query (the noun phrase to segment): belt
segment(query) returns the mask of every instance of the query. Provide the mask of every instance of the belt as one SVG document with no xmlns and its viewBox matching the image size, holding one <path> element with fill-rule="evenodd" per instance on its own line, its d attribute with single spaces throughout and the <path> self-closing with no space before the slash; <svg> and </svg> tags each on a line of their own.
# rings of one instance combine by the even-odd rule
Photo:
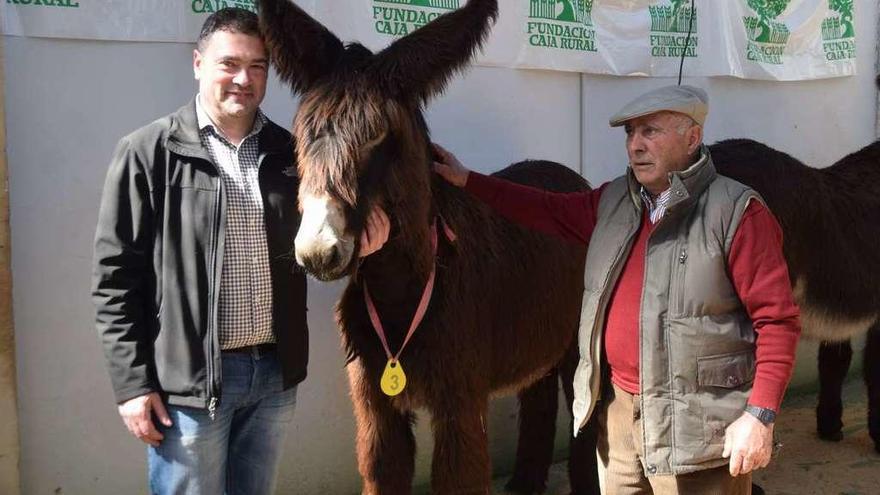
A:
<svg viewBox="0 0 880 495">
<path fill-rule="evenodd" d="M 223 353 L 232 354 L 248 354 L 255 358 L 259 358 L 268 354 L 276 352 L 277 348 L 276 343 L 265 343 L 240 347 L 232 349 L 226 349 L 222 350 Z"/>
</svg>

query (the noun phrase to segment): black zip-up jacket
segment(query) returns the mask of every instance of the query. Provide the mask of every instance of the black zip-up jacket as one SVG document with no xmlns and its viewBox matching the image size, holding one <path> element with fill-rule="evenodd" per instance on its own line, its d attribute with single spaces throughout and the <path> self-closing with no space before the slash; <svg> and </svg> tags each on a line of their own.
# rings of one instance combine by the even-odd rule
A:
<svg viewBox="0 0 880 495">
<path fill-rule="evenodd" d="M 213 409 L 220 399 L 221 359 L 217 327 L 219 287 L 223 261 L 226 194 L 216 165 L 200 142 L 194 99 L 181 109 L 130 134 L 119 142 L 105 181 L 95 241 L 93 291 L 98 331 L 102 340 L 117 403 L 151 392 L 159 392 L 169 404 Z M 291 134 L 269 121 L 259 133 L 259 182 L 263 201 L 273 294 L 273 326 L 286 389 L 305 379 L 308 357 L 308 335 L 306 317 L 306 279 L 293 258 L 293 242 L 301 219 L 297 209 L 297 181 Z"/>
</svg>

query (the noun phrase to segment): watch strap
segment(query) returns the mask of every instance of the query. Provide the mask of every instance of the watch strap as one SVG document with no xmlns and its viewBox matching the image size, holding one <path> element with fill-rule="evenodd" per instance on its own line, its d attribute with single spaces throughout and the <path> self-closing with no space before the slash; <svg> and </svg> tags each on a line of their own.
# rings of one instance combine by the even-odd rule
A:
<svg viewBox="0 0 880 495">
<path fill-rule="evenodd" d="M 745 406 L 745 411 L 750 414 L 757 418 L 761 423 L 765 425 L 769 425 L 774 423 L 776 418 L 776 412 L 771 409 L 752 405 L 749 404 Z"/>
</svg>

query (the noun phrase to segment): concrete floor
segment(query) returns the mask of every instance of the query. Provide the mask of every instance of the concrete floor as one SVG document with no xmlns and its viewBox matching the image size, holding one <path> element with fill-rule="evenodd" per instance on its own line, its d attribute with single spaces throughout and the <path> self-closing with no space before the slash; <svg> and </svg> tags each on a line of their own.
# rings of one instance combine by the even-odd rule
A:
<svg viewBox="0 0 880 495">
<path fill-rule="evenodd" d="M 861 379 L 851 379 L 845 387 L 844 440 L 838 443 L 823 442 L 815 436 L 815 393 L 791 393 L 785 402 L 776 427 L 777 435 L 783 444 L 779 455 L 768 468 L 757 472 L 754 477 L 755 482 L 763 487 L 767 495 L 880 495 L 880 455 L 876 454 L 867 430 L 866 411 L 867 407 L 865 391 Z M 553 465 L 546 495 L 567 495 L 569 491 L 565 463 Z M 502 494 L 503 480 L 499 480 L 495 487 L 496 493 Z"/>
<path fill-rule="evenodd" d="M 818 439 L 815 434 L 815 395 L 797 396 L 788 401 L 777 426 L 779 438 L 784 444 L 779 456 L 767 469 L 756 474 L 755 479 L 765 490 L 768 495 L 873 495 L 880 494 L 880 456 L 875 451 L 867 429 L 867 406 L 865 390 L 861 380 L 851 380 L 845 388 L 844 437 L 840 443 L 825 442 Z"/>
</svg>

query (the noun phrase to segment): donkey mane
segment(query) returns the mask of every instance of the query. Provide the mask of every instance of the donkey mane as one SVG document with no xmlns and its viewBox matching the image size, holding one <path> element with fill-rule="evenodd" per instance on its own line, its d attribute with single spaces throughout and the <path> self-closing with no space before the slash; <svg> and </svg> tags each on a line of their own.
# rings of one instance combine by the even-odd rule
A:
<svg viewBox="0 0 880 495">
<path fill-rule="evenodd" d="M 306 95 L 301 102 L 300 118 L 295 122 L 294 135 L 301 137 L 297 141 L 297 150 L 300 163 L 300 177 L 304 177 L 304 186 L 308 192 L 331 190 L 350 207 L 356 203 L 358 167 L 348 167 L 349 164 L 359 162 L 363 155 L 368 155 L 375 143 L 385 137 L 387 117 L 381 103 L 372 90 L 360 88 L 354 83 L 347 84 L 340 82 L 335 85 L 317 88 Z M 306 166 L 312 169 L 309 174 L 303 173 Z"/>
</svg>

